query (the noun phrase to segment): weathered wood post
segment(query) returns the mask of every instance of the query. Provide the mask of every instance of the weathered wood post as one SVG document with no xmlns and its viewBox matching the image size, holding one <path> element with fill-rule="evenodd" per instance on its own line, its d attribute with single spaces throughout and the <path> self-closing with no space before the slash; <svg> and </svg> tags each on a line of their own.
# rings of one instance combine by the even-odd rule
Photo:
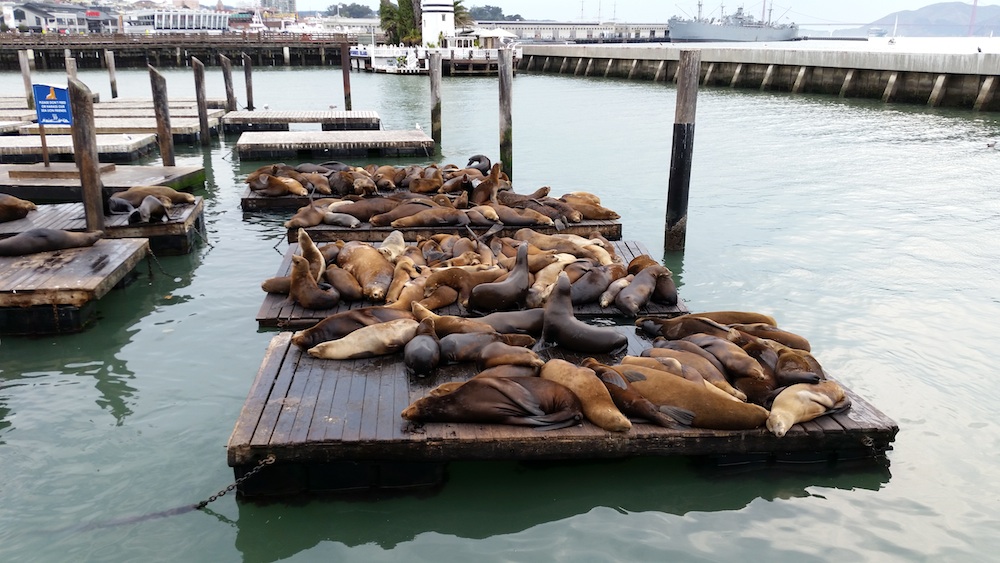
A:
<svg viewBox="0 0 1000 563">
<path fill-rule="evenodd" d="M 94 116 L 92 92 L 86 85 L 74 78 L 69 78 L 68 85 L 70 104 L 73 117 L 72 136 L 74 147 L 74 159 L 79 170 L 87 231 L 104 230 L 104 217 L 107 211 L 107 202 L 103 193 L 103 186 L 100 176 Z"/>
<path fill-rule="evenodd" d="M 441 106 L 442 54 L 436 51 L 430 53 L 429 60 L 429 65 L 431 104 L 431 136 L 435 143 L 440 149 L 442 137 Z"/>
<path fill-rule="evenodd" d="M 252 73 L 252 62 L 251 57 L 244 52 L 242 54 L 242 58 L 244 70 L 247 101 L 247 110 L 252 111 L 254 110 L 253 99 Z"/>
<path fill-rule="evenodd" d="M 115 56 L 113 51 L 109 49 L 105 49 L 104 54 L 109 74 L 112 100 L 118 97 L 117 83 L 116 76 Z"/>
<path fill-rule="evenodd" d="M 24 85 L 28 109 L 35 109 L 30 66 L 28 58 L 28 52 L 21 50 L 17 52 Z"/>
<path fill-rule="evenodd" d="M 71 56 L 67 55 L 64 60 L 68 79 L 77 79 L 77 63 L 76 59 Z M 67 54 L 69 51 L 67 48 Z"/>
<path fill-rule="evenodd" d="M 350 49 L 349 44 L 345 42 L 340 45 L 341 62 L 343 77 L 345 107 L 345 111 L 351 111 L 352 109 L 350 77 Z"/>
<path fill-rule="evenodd" d="M 167 93 L 166 79 L 153 67 L 147 64 L 150 75 L 154 109 L 157 125 L 157 135 L 163 166 L 175 166 L 174 147 L 169 112 L 169 103 Z"/>
<path fill-rule="evenodd" d="M 680 54 L 670 170 L 668 188 L 665 233 L 665 251 L 679 251 L 685 249 L 687 211 L 692 157 L 696 108 L 700 70 L 700 50 L 682 50 Z"/>
<path fill-rule="evenodd" d="M 234 89 L 232 75 L 232 67 L 231 60 L 227 57 L 225 55 L 219 54 L 220 65 L 222 68 L 227 100 L 226 105 L 226 110 L 230 112 L 238 110 Z"/>
<path fill-rule="evenodd" d="M 211 134 L 208 121 L 207 102 L 205 87 L 205 75 L 204 64 L 193 55 L 190 60 L 194 70 L 195 80 L 196 97 L 198 109 L 201 146 L 209 146 L 211 142 Z"/>
<path fill-rule="evenodd" d="M 509 48 L 501 48 L 499 52 L 498 62 L 499 80 L 499 106 L 500 110 L 499 120 L 500 156 L 503 171 L 509 178 L 513 179 L 512 146 L 512 103 L 513 61 L 513 50 Z"/>
</svg>

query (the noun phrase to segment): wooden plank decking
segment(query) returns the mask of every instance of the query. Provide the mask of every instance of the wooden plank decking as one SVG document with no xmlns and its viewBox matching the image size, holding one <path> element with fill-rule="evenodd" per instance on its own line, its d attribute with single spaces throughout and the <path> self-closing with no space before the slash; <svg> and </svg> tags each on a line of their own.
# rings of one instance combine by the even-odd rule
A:
<svg viewBox="0 0 1000 563">
<path fill-rule="evenodd" d="M 294 303 L 289 303 L 285 294 L 266 294 L 256 318 L 260 328 L 275 328 L 290 326 L 302 329 L 312 326 L 330 315 L 358 308 L 383 304 L 367 300 L 350 302 L 342 301 L 334 308 L 322 310 L 306 309 Z M 635 241 L 613 241 L 616 252 L 624 264 L 628 264 L 636 256 L 649 253 L 645 246 Z M 675 307 L 651 303 L 639 311 L 639 316 L 674 316 L 690 312 L 682 300 Z M 618 317 L 622 314 L 614 307 L 603 309 L 596 303 L 574 307 L 574 314 L 580 318 Z M 292 255 L 298 253 L 298 243 L 291 243 L 287 249 L 275 276 L 285 276 L 290 274 Z M 458 305 L 453 304 L 435 311 L 438 315 L 463 315 Z"/>
<path fill-rule="evenodd" d="M 204 199 L 198 195 L 194 204 L 179 204 L 170 209 L 170 221 L 162 223 L 129 225 L 127 214 L 105 216 L 105 237 L 111 239 L 143 238 L 148 240 L 151 250 L 158 254 L 185 254 L 191 251 L 199 238 L 204 236 Z M 59 204 L 39 205 L 37 209 L 20 220 L 0 223 L 0 238 L 6 238 L 34 228 L 49 228 L 73 231 L 86 231 L 86 224 L 83 203 L 65 203 Z"/>
<path fill-rule="evenodd" d="M 583 459 L 644 456 L 744 456 L 748 459 L 829 461 L 877 457 L 889 449 L 899 427 L 862 398 L 849 391 L 854 404 L 849 411 L 795 426 L 780 440 L 764 428 L 736 431 L 696 429 L 670 429 L 639 422 L 627 433 L 609 433 L 587 422 L 568 428 L 544 432 L 523 427 L 484 424 L 434 423 L 413 426 L 399 416 L 404 407 L 444 381 L 462 381 L 477 373 L 473 365 L 463 364 L 441 367 L 435 375 L 421 379 L 405 375 L 400 354 L 368 359 L 340 361 L 314 359 L 290 344 L 291 333 L 283 332 L 272 338 L 227 446 L 228 463 L 239 477 L 268 455 L 274 455 L 277 463 L 241 486 L 240 493 L 251 495 L 419 484 L 415 475 L 409 484 L 386 480 L 396 464 L 439 464 L 459 460 L 494 460 Z M 629 337 L 628 353 L 637 355 L 651 344 L 631 326 L 618 328 Z M 562 358 L 577 363 L 585 356 L 552 348 L 539 352 L 543 359 Z M 603 363 L 615 363 L 618 358 L 596 356 Z M 429 471 L 431 478 L 441 472 Z"/>
<path fill-rule="evenodd" d="M 101 298 L 132 271 L 149 250 L 148 239 L 100 240 L 90 247 L 38 253 L 26 256 L 0 257 L 0 334 L 35 334 L 59 332 L 76 332 L 85 327 L 93 315 L 93 302 Z"/>
<path fill-rule="evenodd" d="M 0 135 L 9 135 L 18 134 L 19 130 L 27 122 L 21 121 L 4 121 L 0 117 Z"/>
<path fill-rule="evenodd" d="M 146 117 L 94 117 L 94 129 L 98 135 L 112 135 L 116 134 L 133 136 L 145 134 L 155 135 L 157 131 L 157 123 L 155 117 L 150 117 L 148 113 Z M 200 123 L 198 117 L 175 117 L 171 115 L 170 121 L 172 137 L 176 140 L 189 140 L 197 137 L 200 133 Z M 49 135 L 71 135 L 71 125 L 46 125 L 47 140 Z M 39 124 L 25 124 L 20 129 L 20 135 L 39 135 Z M 208 120 L 209 126 L 213 133 L 218 134 L 220 123 L 220 117 L 210 118 Z"/>
<path fill-rule="evenodd" d="M 250 132 L 242 133 L 237 143 L 237 151 L 241 159 L 260 160 L 306 153 L 325 156 L 334 155 L 430 155 L 434 149 L 434 140 L 423 132 L 415 129 L 398 131 L 296 131 Z"/>
<path fill-rule="evenodd" d="M 121 134 L 97 134 L 96 139 L 99 159 L 106 162 L 126 162 L 138 160 L 141 156 L 153 150 L 156 144 L 156 136 L 152 134 L 137 134 L 128 136 Z M 33 163 L 42 161 L 42 150 L 39 136 L 18 135 L 16 136 L 0 136 L 0 163 Z M 46 143 L 51 160 L 73 161 L 74 152 L 71 135 L 50 135 L 46 133 Z"/>
<path fill-rule="evenodd" d="M 78 169 L 74 163 L 52 162 L 47 170 L 41 163 L 0 165 L 0 192 L 38 203 L 61 203 L 82 201 L 82 192 Z M 106 193 L 110 194 L 139 185 L 165 185 L 184 192 L 204 187 L 206 178 L 205 168 L 198 166 L 112 165 L 113 169 L 101 172 L 101 180 Z M 55 173 L 45 175 L 46 171 Z"/>
<path fill-rule="evenodd" d="M 224 132 L 263 131 L 289 131 L 289 124 L 320 123 L 323 131 L 372 130 L 381 130 L 381 121 L 377 112 L 373 111 L 290 111 L 258 110 L 229 112 L 222 119 Z"/>
<path fill-rule="evenodd" d="M 465 235 L 469 232 L 465 226 L 415 227 L 397 229 L 390 226 L 376 227 L 366 222 L 356 229 L 323 224 L 307 228 L 306 231 L 314 242 L 331 242 L 339 240 L 349 241 L 382 242 L 393 230 L 399 230 L 403 235 L 405 240 L 411 242 L 423 238 L 429 238 L 433 235 L 447 233 Z M 610 241 L 620 240 L 622 236 L 622 223 L 612 220 L 584 220 L 578 223 L 571 223 L 561 230 L 553 226 L 530 226 L 533 230 L 545 234 L 554 234 L 558 233 L 573 234 L 586 237 L 596 231 Z M 516 231 L 526 227 L 522 226 L 505 226 L 496 236 L 512 237 Z M 288 229 L 287 239 L 290 243 L 297 240 L 297 229 Z M 479 234 L 487 231 L 490 227 L 468 225 L 468 228 Z"/>
</svg>

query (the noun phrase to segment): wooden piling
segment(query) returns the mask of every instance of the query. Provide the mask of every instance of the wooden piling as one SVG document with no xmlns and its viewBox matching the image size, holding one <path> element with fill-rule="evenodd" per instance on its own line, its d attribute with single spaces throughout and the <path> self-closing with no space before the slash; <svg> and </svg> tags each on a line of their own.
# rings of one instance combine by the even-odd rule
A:
<svg viewBox="0 0 1000 563">
<path fill-rule="evenodd" d="M 27 51 L 21 50 L 17 52 L 24 85 L 28 109 L 34 109 L 35 107 L 33 95 L 33 91 L 31 77 L 31 71 Z"/>
<path fill-rule="evenodd" d="M 499 80 L 499 100 L 500 114 L 499 118 L 500 144 L 500 156 L 503 171 L 513 181 L 512 167 L 512 118 L 511 114 L 512 108 L 513 50 L 506 48 L 499 50 L 498 62 Z"/>
<path fill-rule="evenodd" d="M 26 49 L 27 56 L 29 69 L 31 71 L 35 71 L 36 69 L 35 54 L 33 49 Z"/>
<path fill-rule="evenodd" d="M 207 105 L 207 99 L 205 87 L 205 77 L 204 64 L 198 59 L 192 56 L 190 60 L 194 71 L 196 96 L 199 118 L 201 146 L 209 146 L 211 141 L 211 134 L 208 120 Z"/>
<path fill-rule="evenodd" d="M 232 74 L 232 67 L 231 60 L 227 57 L 225 55 L 219 54 L 219 60 L 223 73 L 226 95 L 226 110 L 229 112 L 233 112 L 238 109 L 234 89 Z"/>
<path fill-rule="evenodd" d="M 64 60 L 68 79 L 77 79 L 77 63 L 76 59 L 68 55 Z M 67 52 L 69 51 L 67 48 Z"/>
<path fill-rule="evenodd" d="M 75 78 L 69 78 L 68 83 L 69 96 L 73 120 L 72 135 L 76 165 L 80 173 L 80 178 L 87 231 L 105 230 L 104 216 L 108 210 L 103 191 L 103 185 L 100 177 L 99 162 L 94 116 L 92 92 L 87 86 Z"/>
<path fill-rule="evenodd" d="M 350 77 L 350 60 L 349 43 L 342 43 L 340 47 L 341 61 L 342 70 L 343 74 L 344 94 L 345 111 L 351 111 L 352 109 Z"/>
<path fill-rule="evenodd" d="M 442 136 L 441 86 L 442 74 L 442 57 L 441 52 L 430 52 L 429 61 L 430 89 L 431 99 L 431 137 L 440 150 Z"/>
<path fill-rule="evenodd" d="M 283 61 L 285 66 L 289 66 L 290 64 L 290 50 L 288 46 L 283 46 L 282 49 Z"/>
<path fill-rule="evenodd" d="M 700 71 L 700 61 L 701 55 L 699 50 L 682 50 L 680 54 L 674 127 L 666 212 L 665 237 L 665 249 L 671 251 L 681 251 L 685 248 L 687 211 L 693 146 L 695 119 Z"/>
<path fill-rule="evenodd" d="M 154 110 L 157 124 L 157 135 L 163 166 L 175 166 L 173 139 L 170 122 L 169 107 L 167 92 L 166 80 L 154 67 L 147 65 L 150 75 Z"/>
<path fill-rule="evenodd" d="M 544 62 L 543 61 L 542 72 L 544 73 L 548 71 L 550 65 L 550 61 L 551 57 L 547 56 L 546 55 Z"/>
<path fill-rule="evenodd" d="M 109 74 L 112 100 L 118 97 L 118 93 L 116 75 L 116 68 L 114 51 L 105 48 L 104 52 L 106 64 Z"/>
<path fill-rule="evenodd" d="M 252 111 L 254 110 L 253 98 L 252 75 L 252 58 L 244 52 L 242 54 L 242 58 L 244 70 L 247 101 L 247 110 Z"/>
<path fill-rule="evenodd" d="M 326 51 L 324 46 L 320 46 L 319 49 L 320 60 L 321 62 L 321 66 L 325 66 L 326 64 Z"/>
</svg>

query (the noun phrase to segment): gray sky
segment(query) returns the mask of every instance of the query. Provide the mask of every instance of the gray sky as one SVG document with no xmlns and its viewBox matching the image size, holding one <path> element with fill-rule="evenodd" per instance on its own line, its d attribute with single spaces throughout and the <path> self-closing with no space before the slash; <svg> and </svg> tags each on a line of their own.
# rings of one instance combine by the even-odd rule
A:
<svg viewBox="0 0 1000 563">
<path fill-rule="evenodd" d="M 632 22 L 665 22 L 672 16 L 694 15 L 697 10 L 697 0 L 463 0 L 466 7 L 491 5 L 501 7 L 506 15 L 519 14 L 528 19 L 546 19 L 570 21 L 586 20 L 609 19 Z M 914 10 L 936 2 L 925 0 L 779 0 L 773 3 L 773 19 L 783 22 L 793 21 L 802 24 L 817 23 L 866 24 L 899 10 Z M 762 12 L 762 0 L 730 1 L 724 3 L 728 14 L 740 6 L 759 19 Z M 315 10 L 339 3 L 333 0 L 298 0 L 298 10 Z M 705 16 L 719 16 L 719 1 L 705 0 L 703 11 Z M 374 0 L 352 0 L 357 3 L 377 8 L 378 2 Z M 1000 1 L 980 0 L 979 5 L 1000 5 Z"/>
</svg>

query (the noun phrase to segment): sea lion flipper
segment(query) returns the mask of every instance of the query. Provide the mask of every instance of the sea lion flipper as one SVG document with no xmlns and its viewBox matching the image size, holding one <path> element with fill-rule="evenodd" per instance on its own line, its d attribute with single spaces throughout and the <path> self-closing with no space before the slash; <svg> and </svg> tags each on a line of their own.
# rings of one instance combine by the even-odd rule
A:
<svg viewBox="0 0 1000 563">
<path fill-rule="evenodd" d="M 491 378 L 483 378 L 484 384 L 492 387 L 512 401 L 515 404 L 534 417 L 542 416 L 546 413 L 541 409 L 537 399 L 528 389 L 517 383 L 506 378 Z"/>
<path fill-rule="evenodd" d="M 828 415 L 837 414 L 845 411 L 851 408 L 852 402 L 849 397 L 845 396 L 842 400 L 837 403 L 832 407 L 824 414 Z"/>
<path fill-rule="evenodd" d="M 612 370 L 603 369 L 598 375 L 601 380 L 606 383 L 615 386 L 624 390 L 628 388 L 628 384 L 622 375 Z"/>
<path fill-rule="evenodd" d="M 623 370 L 622 377 L 629 382 L 632 383 L 639 381 L 644 381 L 647 379 L 645 375 L 639 372 L 632 370 Z"/>
<path fill-rule="evenodd" d="M 670 417 L 679 424 L 686 426 L 691 426 L 695 415 L 696 414 L 691 411 L 677 407 L 666 405 L 660 405 L 657 410 Z"/>
<path fill-rule="evenodd" d="M 575 417 L 569 419 L 559 420 L 558 422 L 548 423 L 543 421 L 552 418 L 561 419 L 565 417 L 563 412 L 549 414 L 543 417 L 530 417 L 531 420 L 539 421 L 544 423 L 534 428 L 539 431 L 549 431 L 564 428 L 575 425 L 579 423 L 579 419 Z"/>
</svg>

